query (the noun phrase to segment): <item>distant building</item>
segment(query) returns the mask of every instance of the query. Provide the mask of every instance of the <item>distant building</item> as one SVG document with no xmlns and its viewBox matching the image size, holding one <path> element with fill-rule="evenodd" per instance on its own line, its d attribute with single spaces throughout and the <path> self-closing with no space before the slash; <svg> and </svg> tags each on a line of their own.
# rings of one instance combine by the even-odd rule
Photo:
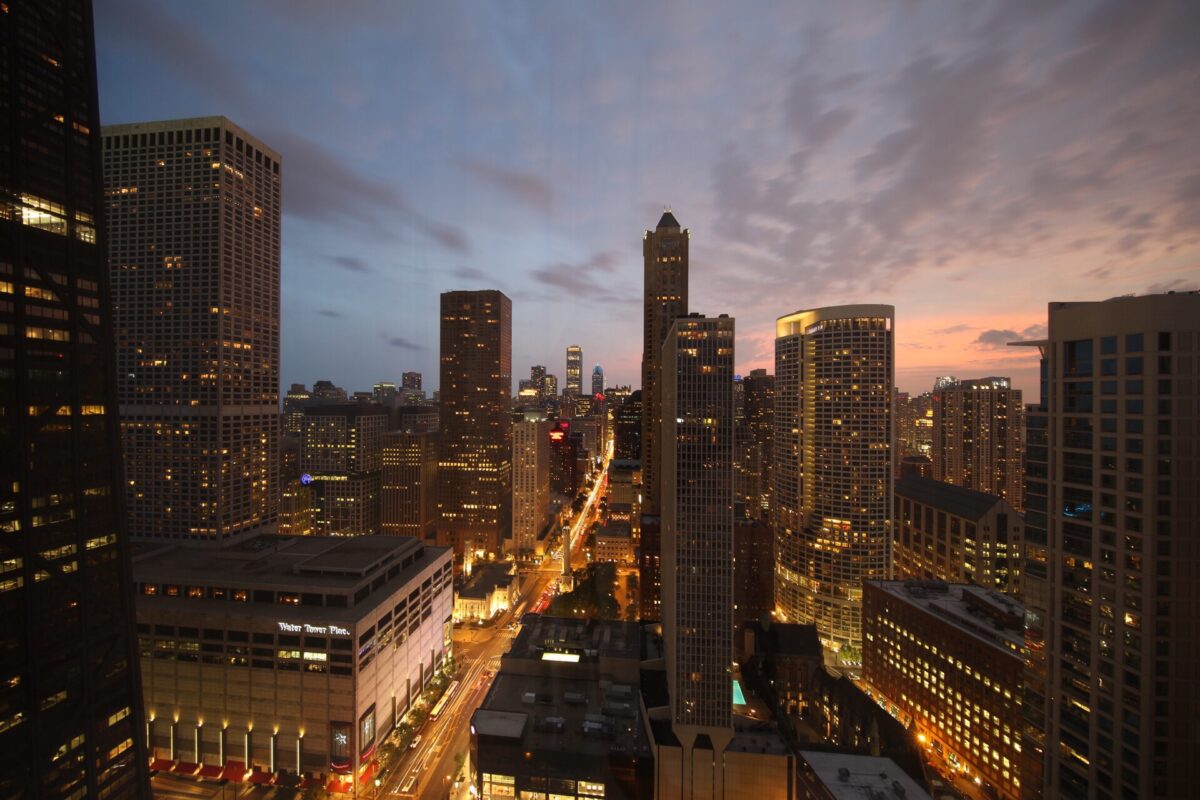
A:
<svg viewBox="0 0 1200 800">
<path fill-rule="evenodd" d="M 438 432 L 440 416 L 438 405 L 402 405 L 389 410 L 389 418 L 392 422 L 392 429 L 407 433 L 417 433 Z"/>
<path fill-rule="evenodd" d="M 543 381 L 544 391 L 544 398 L 549 399 L 558 397 L 558 379 L 556 375 L 550 374 L 546 374 Z"/>
<path fill-rule="evenodd" d="M 861 800 L 866 797 L 872 800 L 930 800 L 930 794 L 892 760 L 888 758 L 843 753 L 805 750 L 799 753 L 798 796 L 802 800 Z"/>
<path fill-rule="evenodd" d="M 576 396 L 582 394 L 582 348 L 577 345 L 567 346 L 566 355 L 566 381 L 564 394 Z"/>
<path fill-rule="evenodd" d="M 308 407 L 305 411 L 302 451 L 302 481 L 307 477 L 316 494 L 317 510 L 316 531 L 323 534 L 358 535 L 378 532 L 382 457 L 382 437 L 386 429 L 387 415 L 381 406 L 355 404 Z"/>
<path fill-rule="evenodd" d="M 311 399 L 320 404 L 324 404 L 348 401 L 348 396 L 345 390 L 334 385 L 331 381 L 325 380 L 319 380 L 314 383 L 311 395 Z"/>
<path fill-rule="evenodd" d="M 512 378 L 512 307 L 510 299 L 498 290 L 445 292 L 441 296 L 440 446 L 437 499 L 439 511 L 438 542 L 455 548 L 457 554 L 499 554 L 505 541 L 511 537 L 512 467 L 512 429 L 510 413 Z"/>
<path fill-rule="evenodd" d="M 593 369 L 591 377 L 591 392 L 593 396 L 599 395 L 603 395 L 605 386 L 604 370 L 598 362 Z"/>
<path fill-rule="evenodd" d="M 1022 517 L 1003 498 L 927 478 L 905 477 L 895 482 L 893 526 L 894 530 L 893 557 L 895 578 L 935 579 L 955 583 L 974 583 L 1010 594 L 1019 594 L 1024 527 Z"/>
<path fill-rule="evenodd" d="M 401 431 L 392 431 L 382 435 L 380 510 L 380 533 L 413 536 L 431 543 L 435 542 L 437 519 L 436 492 L 438 463 L 437 432 L 412 433 Z"/>
<path fill-rule="evenodd" d="M 473 784 L 482 798 L 572 797 L 629 800 L 652 797 L 651 754 L 638 701 L 643 632 L 637 623 L 525 615 L 520 633 L 502 658 L 500 668 L 483 702 L 471 717 L 471 763 Z"/>
<path fill-rule="evenodd" d="M 735 470 L 736 499 L 743 504 L 743 515 L 749 518 L 768 521 L 770 505 L 774 399 L 774 376 L 767 374 L 766 369 L 755 369 L 741 380 L 742 410 L 736 431 Z"/>
<path fill-rule="evenodd" d="M 618 405 L 612 405 L 614 420 L 613 432 L 614 444 L 614 457 L 619 459 L 636 460 L 641 458 L 642 395 L 640 390 L 634 392 Z"/>
<path fill-rule="evenodd" d="M 782 456 L 774 460 L 772 518 L 777 538 L 776 600 L 785 621 L 816 624 L 828 648 L 846 651 L 852 657 L 862 638 L 861 582 L 890 576 L 893 458 L 892 399 L 894 363 L 894 307 L 886 305 L 852 305 L 800 311 L 777 319 L 773 448 Z"/>
<path fill-rule="evenodd" d="M 1024 510 L 1022 495 L 1023 467 L 1023 403 L 1021 390 L 1012 388 L 1011 379 L 1004 377 L 988 377 L 962 381 L 937 389 L 933 394 L 933 477 L 938 480 L 1002 497 L 1019 512 Z"/>
<path fill-rule="evenodd" d="M 606 525 L 599 528 L 596 533 L 595 555 L 594 562 L 611 562 L 622 566 L 636 564 L 636 554 L 631 530 L 628 523 Z"/>
<path fill-rule="evenodd" d="M 933 394 L 928 392 L 914 396 L 905 393 L 897 392 L 895 405 L 897 453 L 897 457 L 914 456 L 931 457 L 933 442 Z"/>
<path fill-rule="evenodd" d="M 803 716 L 807 702 L 811 702 L 810 695 L 816 673 L 823 668 L 824 656 L 820 639 L 815 626 L 774 622 L 768 619 L 748 621 L 740 625 L 737 646 L 744 675 L 756 682 L 756 687 L 773 706 L 778 715 Z"/>
<path fill-rule="evenodd" d="M 550 505 L 551 485 L 550 472 L 551 450 L 550 434 L 552 423 L 548 421 L 526 421 L 514 423 L 512 435 L 513 445 L 512 554 L 519 559 L 534 558 L 538 538 L 549 523 L 551 518 Z"/>
<path fill-rule="evenodd" d="M 735 516 L 733 531 L 734 561 L 734 621 L 735 625 L 769 616 L 775 609 L 773 574 L 775 563 L 773 531 L 769 525 L 758 520 Z"/>
<path fill-rule="evenodd" d="M 372 392 L 373 402 L 386 406 L 393 405 L 399 397 L 399 393 L 395 384 L 391 382 L 378 382 L 373 385 Z"/>
<path fill-rule="evenodd" d="M 143 547 L 133 561 L 143 690 L 148 721 L 143 735 L 149 742 L 155 770 L 171 770 L 173 761 L 218 766 L 224 779 L 240 780 L 250 773 L 358 774 L 452 651 L 452 558 L 449 552 L 405 537 L 375 536 L 347 538 L 315 536 L 294 538 L 260 537 L 216 551 L 173 545 Z"/>
<path fill-rule="evenodd" d="M 469 578 L 455 591 L 454 610 L 455 622 L 480 622 L 492 619 L 497 615 L 514 607 L 519 595 L 519 581 L 510 564 L 501 562 L 476 565 Z"/>
<path fill-rule="evenodd" d="M 283 408 L 284 422 L 283 434 L 300 435 L 302 430 L 303 410 L 311 400 L 311 395 L 305 385 L 301 383 L 293 383 L 285 396 Z"/>
<path fill-rule="evenodd" d="M 288 480 L 284 485 L 281 498 L 278 532 L 282 535 L 293 535 L 308 536 L 317 532 L 317 511 L 316 496 L 312 485 L 298 477 Z"/>
<path fill-rule="evenodd" d="M 406 389 L 423 390 L 422 381 L 422 375 L 420 372 L 410 371 L 402 373 L 402 379 L 401 386 Z"/>
<path fill-rule="evenodd" d="M 1020 755 L 1022 722 L 1021 701 L 1024 665 L 1024 608 L 1012 598 L 982 587 L 933 581 L 867 581 L 863 587 L 864 606 L 863 678 L 880 700 L 904 722 L 910 722 L 938 755 L 989 785 L 1002 799 L 1015 800 L 1021 795 Z"/>
<path fill-rule="evenodd" d="M 897 469 L 897 478 L 915 477 L 932 478 L 932 473 L 933 469 L 931 460 L 928 456 L 922 455 L 909 455 L 901 458 Z"/>
<path fill-rule="evenodd" d="M 578 467 L 579 449 L 579 439 L 571 437 L 571 421 L 563 419 L 552 421 L 548 436 L 550 443 L 550 483 L 551 493 L 574 499 L 583 480 Z"/>
</svg>

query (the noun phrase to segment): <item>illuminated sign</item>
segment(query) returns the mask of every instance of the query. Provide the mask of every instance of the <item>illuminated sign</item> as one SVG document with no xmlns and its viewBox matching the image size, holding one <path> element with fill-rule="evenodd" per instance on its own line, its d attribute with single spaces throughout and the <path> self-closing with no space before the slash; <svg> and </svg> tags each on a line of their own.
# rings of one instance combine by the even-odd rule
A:
<svg viewBox="0 0 1200 800">
<path fill-rule="evenodd" d="M 545 652 L 542 656 L 542 661 L 549 661 L 575 663 L 579 662 L 580 656 L 576 654 L 549 652 Z"/>
<path fill-rule="evenodd" d="M 565 436 L 565 432 L 561 430 L 552 430 L 549 435 L 552 442 L 558 442 L 563 440 Z"/>
<path fill-rule="evenodd" d="M 308 473 L 301 473 L 300 480 L 301 484 L 306 486 L 311 484 L 313 481 L 313 477 Z"/>
<path fill-rule="evenodd" d="M 290 633 L 302 633 L 320 635 L 331 635 L 350 636 L 350 630 L 346 628 L 331 624 L 326 626 L 316 626 L 308 624 L 297 624 L 280 621 L 278 623 L 279 630 Z"/>
</svg>

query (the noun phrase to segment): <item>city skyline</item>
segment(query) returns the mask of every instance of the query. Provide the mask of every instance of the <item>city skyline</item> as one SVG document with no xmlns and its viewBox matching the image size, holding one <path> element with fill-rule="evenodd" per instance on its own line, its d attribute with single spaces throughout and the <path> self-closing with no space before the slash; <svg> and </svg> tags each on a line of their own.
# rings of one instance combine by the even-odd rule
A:
<svg viewBox="0 0 1200 800">
<path fill-rule="evenodd" d="M 793 15 L 783 5 L 730 25 L 733 9 L 626 10 L 580 19 L 578 9 L 386 8 L 277 4 L 239 10 L 239 29 L 218 31 L 208 10 L 109 0 L 97 5 L 99 70 L 104 124 L 222 113 L 279 148 L 289 168 L 283 235 L 283 385 L 326 377 L 355 388 L 411 370 L 435 375 L 438 330 L 433 297 L 444 290 L 500 288 L 514 299 L 514 367 L 559 363 L 563 346 L 575 342 L 605 366 L 611 384 L 637 384 L 636 293 L 614 289 L 637 281 L 637 236 L 670 204 L 695 237 L 696 307 L 725 309 L 741 321 L 738 373 L 771 366 L 772 320 L 795 309 L 850 301 L 887 303 L 896 306 L 897 383 L 902 391 L 926 392 L 936 374 L 1008 374 L 1031 401 L 1037 398 L 1037 358 L 1004 342 L 1041 335 L 1047 300 L 1084 300 L 1196 285 L 1200 157 L 1185 146 L 1198 112 L 1181 97 L 1198 58 L 1188 47 L 1197 12 L 1181 4 L 1144 8 L 1092 5 L 1047 10 L 991 5 L 950 14 L 941 6 L 829 10 Z M 451 42 L 446 54 L 428 51 L 425 42 Z M 282 25 L 288 37 L 263 37 L 262 31 Z M 313 55 L 299 63 L 290 57 L 297 47 Z"/>
</svg>

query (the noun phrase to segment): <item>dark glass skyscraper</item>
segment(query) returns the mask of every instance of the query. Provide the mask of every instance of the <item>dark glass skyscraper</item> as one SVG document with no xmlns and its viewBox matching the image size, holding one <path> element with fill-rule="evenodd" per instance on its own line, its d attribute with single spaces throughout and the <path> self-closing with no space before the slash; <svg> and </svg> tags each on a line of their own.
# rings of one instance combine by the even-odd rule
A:
<svg viewBox="0 0 1200 800">
<path fill-rule="evenodd" d="M 132 596 L 122 517 L 109 287 L 103 237 L 100 150 L 91 3 L 84 0 L 12 0 L 0 4 L 0 205 L 0 621 L 0 796 L 31 798 L 148 797 L 140 691 L 134 652 Z"/>
</svg>

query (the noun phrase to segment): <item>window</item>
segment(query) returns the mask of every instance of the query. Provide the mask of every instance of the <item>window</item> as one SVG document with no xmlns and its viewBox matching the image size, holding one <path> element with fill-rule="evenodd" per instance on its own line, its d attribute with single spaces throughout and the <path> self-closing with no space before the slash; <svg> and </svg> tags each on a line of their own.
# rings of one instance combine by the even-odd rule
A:
<svg viewBox="0 0 1200 800">
<path fill-rule="evenodd" d="M 1126 334 L 1125 341 L 1125 349 L 1127 353 L 1139 353 L 1143 352 L 1143 348 L 1144 339 L 1143 334 L 1139 333 Z"/>
<path fill-rule="evenodd" d="M 1093 373 L 1093 343 L 1091 339 L 1068 342 L 1064 343 L 1064 377 L 1091 377 Z"/>
</svg>

